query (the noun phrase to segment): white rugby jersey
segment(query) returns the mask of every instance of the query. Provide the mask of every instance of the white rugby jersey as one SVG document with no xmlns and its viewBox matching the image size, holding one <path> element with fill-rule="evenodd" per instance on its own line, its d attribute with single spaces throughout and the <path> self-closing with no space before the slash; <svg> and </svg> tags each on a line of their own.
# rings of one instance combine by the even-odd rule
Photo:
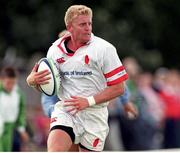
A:
<svg viewBox="0 0 180 153">
<path fill-rule="evenodd" d="M 67 53 L 64 43 L 65 39 L 70 39 L 70 35 L 66 35 L 54 42 L 52 46 L 49 49 L 47 55 L 48 58 L 52 58 L 55 60 L 60 72 L 62 79 L 61 88 L 58 97 L 62 99 L 68 99 L 72 96 L 76 96 L 87 97 L 92 96 L 103 90 L 108 86 L 114 85 L 126 80 L 128 76 L 117 54 L 117 52 L 114 46 L 101 38 L 97 37 L 92 34 L 91 39 L 87 44 L 81 47 L 73 54 Z M 99 105 L 101 106 L 108 105 L 104 103 Z M 93 107 L 98 107 L 97 105 Z"/>
</svg>

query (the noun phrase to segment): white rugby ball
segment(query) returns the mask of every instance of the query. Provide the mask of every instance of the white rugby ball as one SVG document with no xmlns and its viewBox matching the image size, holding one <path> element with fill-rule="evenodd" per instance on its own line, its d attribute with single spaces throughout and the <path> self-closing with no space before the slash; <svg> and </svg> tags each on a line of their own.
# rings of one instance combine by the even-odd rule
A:
<svg viewBox="0 0 180 153">
<path fill-rule="evenodd" d="M 49 82 L 48 84 L 40 85 L 40 88 L 43 93 L 49 96 L 50 96 L 54 95 L 58 93 L 60 89 L 61 80 L 59 71 L 56 66 L 56 63 L 50 58 L 44 58 L 40 59 L 38 63 L 39 65 L 37 72 L 44 71 L 42 70 L 47 70 L 51 73 L 50 74 L 51 79 L 47 81 Z"/>
</svg>

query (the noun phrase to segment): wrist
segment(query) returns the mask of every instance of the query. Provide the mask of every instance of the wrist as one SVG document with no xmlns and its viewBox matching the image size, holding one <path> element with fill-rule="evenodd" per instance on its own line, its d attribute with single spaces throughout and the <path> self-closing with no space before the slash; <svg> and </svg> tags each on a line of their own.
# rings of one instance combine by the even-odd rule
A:
<svg viewBox="0 0 180 153">
<path fill-rule="evenodd" d="M 89 96 L 91 97 L 87 97 L 87 99 L 89 106 L 92 106 L 96 104 L 96 102 L 93 96 Z"/>
<path fill-rule="evenodd" d="M 28 76 L 26 80 L 26 81 L 28 85 L 28 86 L 32 87 L 33 86 L 32 82 L 30 78 L 30 76 Z"/>
<path fill-rule="evenodd" d="M 27 81 L 28 86 L 38 90 L 39 91 L 41 91 L 39 87 L 40 86 L 36 84 L 31 82 L 31 83 Z"/>
<path fill-rule="evenodd" d="M 38 86 L 32 83 L 27 83 L 29 87 L 37 88 L 36 87 Z"/>
<path fill-rule="evenodd" d="M 35 88 L 36 86 L 37 85 L 31 84 L 28 83 L 28 86 L 31 87 Z"/>
<path fill-rule="evenodd" d="M 37 86 L 33 80 L 31 80 L 33 79 L 29 77 L 31 76 L 28 76 L 26 81 L 29 87 L 36 87 Z"/>
</svg>

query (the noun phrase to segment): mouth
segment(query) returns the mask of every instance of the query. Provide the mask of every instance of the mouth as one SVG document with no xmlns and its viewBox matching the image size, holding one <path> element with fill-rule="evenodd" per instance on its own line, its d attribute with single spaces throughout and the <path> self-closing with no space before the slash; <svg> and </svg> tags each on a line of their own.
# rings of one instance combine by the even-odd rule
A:
<svg viewBox="0 0 180 153">
<path fill-rule="evenodd" d="M 91 36 L 91 33 L 87 33 L 83 35 L 90 36 Z"/>
</svg>

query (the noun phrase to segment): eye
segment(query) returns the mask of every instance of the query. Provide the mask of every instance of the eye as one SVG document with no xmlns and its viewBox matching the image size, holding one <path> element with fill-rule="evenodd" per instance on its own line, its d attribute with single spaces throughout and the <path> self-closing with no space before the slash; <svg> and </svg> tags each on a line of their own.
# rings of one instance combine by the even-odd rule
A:
<svg viewBox="0 0 180 153">
<path fill-rule="evenodd" d="M 85 24 L 86 23 L 80 23 L 80 25 L 82 28 Z"/>
</svg>

